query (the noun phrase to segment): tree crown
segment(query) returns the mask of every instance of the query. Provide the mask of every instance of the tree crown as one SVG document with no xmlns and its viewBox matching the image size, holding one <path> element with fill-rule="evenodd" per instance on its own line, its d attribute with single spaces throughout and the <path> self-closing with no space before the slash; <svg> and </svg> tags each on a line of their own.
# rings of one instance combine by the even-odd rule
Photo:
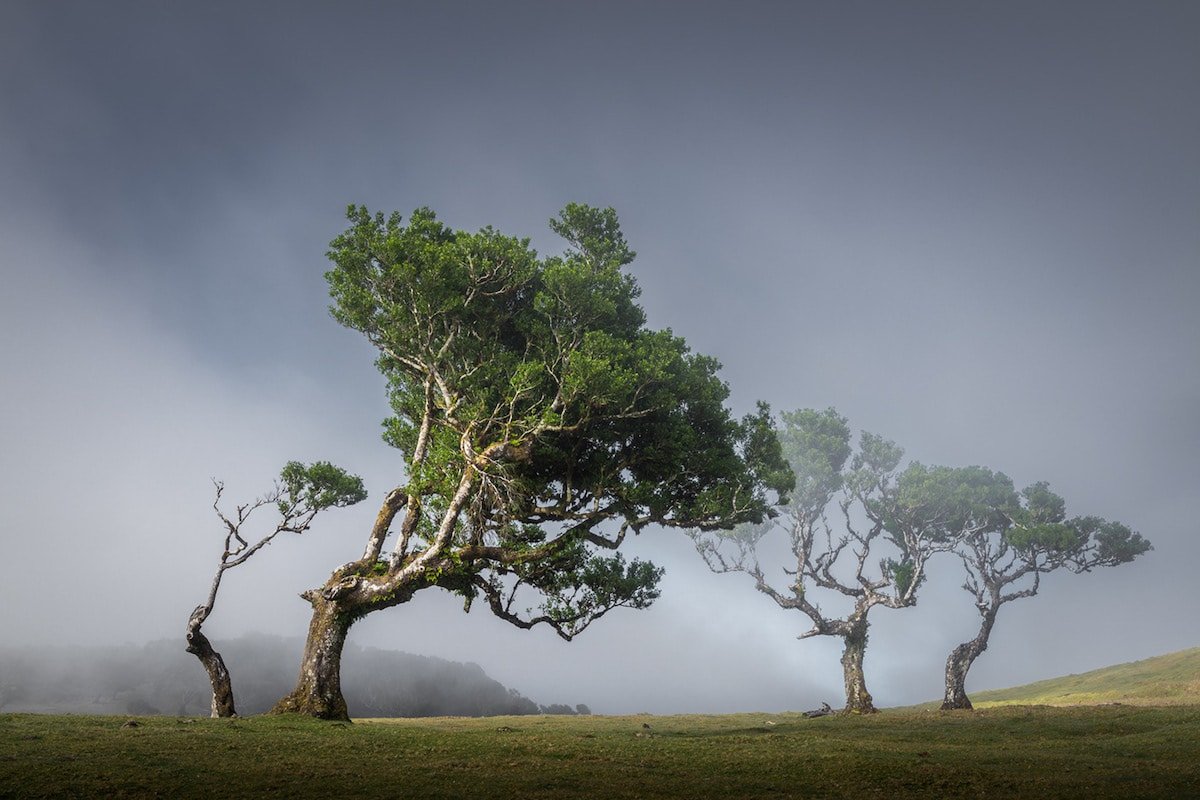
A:
<svg viewBox="0 0 1200 800">
<path fill-rule="evenodd" d="M 649 524 L 713 528 L 765 517 L 773 496 L 791 488 L 791 473 L 783 459 L 765 406 L 738 420 L 725 407 L 729 389 L 717 376 L 717 361 L 694 352 L 672 331 L 648 329 L 635 279 L 623 269 L 634 259 L 613 211 L 571 203 L 549 225 L 569 245 L 562 255 L 541 258 L 525 240 L 487 228 L 475 233 L 449 229 L 428 208 L 417 209 L 408 220 L 350 207 L 350 228 L 331 242 L 329 282 L 336 320 L 363 333 L 379 352 L 377 364 L 387 379 L 393 415 L 384 422 L 384 439 L 405 454 L 408 474 L 402 492 L 410 501 L 411 536 L 402 537 L 394 566 L 424 548 L 460 547 L 467 560 L 464 575 L 497 569 L 548 594 L 547 614 L 561 620 L 620 597 L 647 600 L 659 570 L 591 554 L 591 547 L 614 548 L 627 528 L 636 531 Z M 613 539 L 597 532 L 609 519 L 624 525 Z M 468 596 L 488 587 L 473 579 L 463 585 Z"/>
<path fill-rule="evenodd" d="M 413 478 L 444 494 L 465 461 L 485 452 L 493 455 L 484 469 L 505 471 L 511 489 L 509 512 L 549 501 L 566 511 L 604 500 L 630 519 L 683 524 L 709 524 L 762 515 L 767 505 L 763 488 L 786 489 L 788 476 L 779 454 L 765 441 L 763 411 L 737 422 L 724 407 L 729 388 L 716 377 L 718 362 L 691 352 L 682 338 L 646 328 L 636 281 L 621 269 L 633 260 L 612 210 L 571 204 L 550 224 L 571 246 L 564 255 L 540 260 L 527 240 L 505 236 L 488 227 L 476 234 L 450 230 L 429 209 L 417 209 L 405 226 L 399 216 L 370 215 L 364 207 L 350 208 L 351 229 L 331 243 L 335 268 L 327 273 L 338 321 L 362 332 L 380 349 L 379 366 L 389 380 L 394 416 L 385 423 L 385 440 L 411 456 L 415 451 L 429 391 L 433 413 L 430 452 Z"/>
<path fill-rule="evenodd" d="M 333 507 L 343 507 L 356 504 L 368 497 L 362 479 L 326 461 L 319 461 L 308 465 L 295 461 L 289 461 L 281 471 L 279 498 L 277 502 L 281 515 L 287 516 L 299 509 L 318 511 Z"/>
</svg>

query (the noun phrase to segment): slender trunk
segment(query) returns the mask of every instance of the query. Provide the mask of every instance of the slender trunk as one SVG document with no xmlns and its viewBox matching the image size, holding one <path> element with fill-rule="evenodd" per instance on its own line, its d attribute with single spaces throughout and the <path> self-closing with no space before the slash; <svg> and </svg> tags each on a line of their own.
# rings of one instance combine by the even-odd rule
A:
<svg viewBox="0 0 1200 800">
<path fill-rule="evenodd" d="M 212 718 L 236 716 L 230 674 L 220 654 L 212 648 L 211 643 L 201 631 L 201 626 L 210 609 L 201 605 L 193 613 L 188 623 L 186 635 L 187 645 L 186 650 L 197 656 L 208 674 L 212 690 L 211 713 Z"/>
<path fill-rule="evenodd" d="M 313 611 L 297 684 L 294 690 L 275 705 L 271 713 L 302 713 L 324 719 L 349 720 L 348 710 L 342 692 L 340 681 L 340 661 L 347 635 L 355 617 L 336 600 L 328 600 L 314 592 Z"/>
<path fill-rule="evenodd" d="M 971 710 L 973 706 L 965 691 L 965 682 L 967 674 L 975 659 L 987 649 L 989 637 L 999 608 L 998 604 L 991 604 L 984 613 L 978 634 L 971 640 L 958 645 L 947 658 L 945 677 L 945 693 L 941 710 Z"/>
<path fill-rule="evenodd" d="M 852 619 L 849 631 L 844 637 L 844 649 L 841 661 L 844 673 L 846 700 L 845 713 L 857 713 L 861 714 L 874 713 L 878 710 L 873 706 L 873 699 L 867 689 L 863 667 L 867 637 L 868 624 L 865 615 L 857 619 Z"/>
</svg>

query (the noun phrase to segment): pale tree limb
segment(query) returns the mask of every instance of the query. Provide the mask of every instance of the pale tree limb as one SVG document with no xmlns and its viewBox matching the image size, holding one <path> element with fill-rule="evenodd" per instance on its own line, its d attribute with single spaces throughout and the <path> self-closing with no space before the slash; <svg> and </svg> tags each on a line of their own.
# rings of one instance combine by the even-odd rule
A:
<svg viewBox="0 0 1200 800">
<path fill-rule="evenodd" d="M 220 508 L 225 484 L 213 479 L 215 494 L 212 507 L 225 529 L 223 549 L 205 602 L 195 608 L 189 616 L 185 634 L 187 651 L 196 655 L 208 674 L 212 690 L 212 717 L 230 717 L 236 714 L 230 674 L 222 658 L 202 631 L 202 625 L 212 614 L 221 582 L 226 571 L 243 564 L 282 533 L 300 534 L 309 529 L 318 513 L 325 508 L 351 504 L 365 497 L 361 480 L 323 462 L 306 467 L 298 462 L 289 462 L 282 474 L 283 483 L 277 482 L 270 492 L 250 503 L 237 506 L 232 517 Z M 275 525 L 255 540 L 245 535 L 244 528 L 256 511 L 265 506 L 274 506 L 280 515 Z"/>
</svg>

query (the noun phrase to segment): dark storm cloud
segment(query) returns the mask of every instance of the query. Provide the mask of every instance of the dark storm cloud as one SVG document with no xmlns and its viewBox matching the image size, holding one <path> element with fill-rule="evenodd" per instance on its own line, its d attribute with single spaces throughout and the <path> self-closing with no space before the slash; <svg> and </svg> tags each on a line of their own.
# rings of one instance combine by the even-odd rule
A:
<svg viewBox="0 0 1200 800">
<path fill-rule="evenodd" d="M 652 325 L 669 326 L 724 362 L 739 409 L 762 397 L 780 408 L 837 405 L 855 424 L 894 438 L 924 462 L 987 464 L 1025 483 L 1046 478 L 1066 495 L 1069 511 L 1123 519 L 1155 541 L 1156 551 L 1131 567 L 1048 583 L 1043 597 L 1008 608 L 973 679 L 1007 682 L 1195 645 L 1198 624 L 1134 625 L 1148 611 L 1183 602 L 1200 547 L 1187 520 L 1200 474 L 1200 268 L 1200 110 L 1197 6 L 1189 3 L 663 3 L 215 4 L 10 2 L 0 7 L 0 260 L 4 283 L 3 414 L 4 633 L 32 640 L 68 623 L 138 641 L 172 633 L 208 579 L 208 476 L 218 475 L 252 496 L 288 457 L 331 458 L 364 474 L 376 495 L 389 487 L 395 465 L 375 434 L 386 407 L 368 347 L 327 318 L 322 254 L 349 201 L 405 212 L 427 203 L 457 228 L 491 224 L 557 250 L 543 222 L 570 199 L 615 206 L 622 215 Z M 832 649 L 789 638 L 802 629 L 733 576 L 707 576 L 684 542 L 648 536 L 637 545 L 669 566 L 664 598 L 654 610 L 612 618 L 569 646 L 431 598 L 360 624 L 356 638 L 481 663 L 502 682 L 531 692 L 522 674 L 574 698 L 578 680 L 603 685 L 633 711 L 802 705 L 838 686 Z M 974 623 L 954 565 L 914 613 L 882 619 L 873 640 L 881 703 L 935 696 L 942 653 Z M 304 629 L 304 607 L 293 595 L 354 554 L 365 510 L 353 510 L 324 535 L 278 547 L 256 570 L 279 591 L 261 594 L 234 580 L 212 624 L 290 634 Z M 50 605 L 42 617 L 14 613 L 41 578 L 26 569 L 50 541 L 80 556 L 72 578 L 96 603 Z M 180 557 L 194 584 L 139 569 L 144 554 Z M 141 591 L 162 598 L 143 614 L 112 619 L 102 608 L 131 607 Z M 679 680 L 701 663 L 735 691 Z M 605 661 L 625 643 L 638 648 L 636 660 Z M 1042 642 L 1040 659 L 1021 659 L 1022 641 Z M 946 618 L 959 628 L 930 634 L 924 621 Z"/>
</svg>

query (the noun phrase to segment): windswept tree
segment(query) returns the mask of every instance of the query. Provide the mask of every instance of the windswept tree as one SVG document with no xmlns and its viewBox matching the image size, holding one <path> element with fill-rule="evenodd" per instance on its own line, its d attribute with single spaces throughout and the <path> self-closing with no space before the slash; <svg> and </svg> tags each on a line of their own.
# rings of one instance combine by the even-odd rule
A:
<svg viewBox="0 0 1200 800">
<path fill-rule="evenodd" d="M 328 508 L 349 506 L 366 498 L 362 480 L 324 461 L 307 465 L 293 461 L 286 464 L 272 491 L 253 502 L 237 506 L 232 516 L 220 509 L 224 486 L 216 480 L 213 507 L 225 530 L 223 549 L 206 601 L 191 613 L 186 628 L 187 651 L 197 656 L 208 675 L 212 691 L 211 712 L 213 717 L 233 717 L 236 711 L 230 674 L 220 653 L 215 650 L 201 628 L 214 610 L 218 591 L 225 572 L 242 564 L 282 533 L 302 534 L 311 527 L 318 513 Z M 251 544 L 253 536 L 245 530 L 255 512 L 265 507 L 272 507 L 279 513 L 273 529 L 269 528 Z"/>
<path fill-rule="evenodd" d="M 1021 490 L 1019 498 L 1014 493 L 1008 503 L 998 504 L 991 514 L 993 522 L 964 539 L 958 551 L 968 576 L 962 587 L 973 595 L 982 622 L 975 637 L 956 646 L 947 659 L 945 675 L 945 692 L 942 709 L 972 709 L 972 704 L 965 690 L 966 677 L 972 664 L 985 650 L 999 610 L 1005 603 L 1038 594 L 1042 574 L 1062 570 L 1079 573 L 1103 566 L 1115 566 L 1129 562 L 1152 548 L 1148 541 L 1125 525 L 1090 516 L 1067 519 L 1064 499 L 1051 491 L 1046 483 L 1040 482 Z"/>
<path fill-rule="evenodd" d="M 785 456 L 795 473 L 796 486 L 773 518 L 725 531 L 693 532 L 696 547 L 714 572 L 747 572 L 757 588 L 782 608 L 805 614 L 813 626 L 798 637 L 833 636 L 843 639 L 842 663 L 848 713 L 870 713 L 876 710 L 866 684 L 863 666 L 868 637 L 870 611 L 878 605 L 895 609 L 916 605 L 918 589 L 926 578 L 927 561 L 936 553 L 951 550 L 961 538 L 974 532 L 980 521 L 970 512 L 996 490 L 987 476 L 973 471 L 912 464 L 900 471 L 903 451 L 893 443 L 864 431 L 854 452 L 847 420 L 833 410 L 784 412 L 778 435 Z M 791 550 L 777 580 L 761 565 L 760 554 L 773 550 L 770 534 L 782 531 Z M 813 595 L 819 591 L 850 610 L 840 617 L 823 608 Z M 830 524 L 827 514 L 833 509 L 839 524 Z"/>
<path fill-rule="evenodd" d="M 466 606 L 479 599 L 498 617 L 521 628 L 547 625 L 568 641 L 613 608 L 646 608 L 658 595 L 659 567 L 615 553 L 627 535 L 651 525 L 710 528 L 763 519 L 773 494 L 791 486 L 765 407 L 739 421 L 730 415 L 716 360 L 691 352 L 682 338 L 646 327 L 636 282 L 624 269 L 633 259 L 613 211 L 569 204 L 550 225 L 569 245 L 563 256 L 542 258 L 523 240 L 486 228 L 476 233 L 452 230 L 422 208 L 405 221 L 352 206 L 349 229 L 331 242 L 329 280 L 334 318 L 364 335 L 378 351 L 377 366 L 387 379 L 393 416 L 384 423 L 384 438 L 404 459 L 397 484 L 386 494 L 359 558 L 334 570 L 324 585 L 302 593 L 313 609 L 297 686 L 274 709 L 334 719 L 348 716 L 340 683 L 340 657 L 350 626 L 364 615 L 405 603 L 418 591 L 437 586 L 463 596 Z"/>
</svg>

